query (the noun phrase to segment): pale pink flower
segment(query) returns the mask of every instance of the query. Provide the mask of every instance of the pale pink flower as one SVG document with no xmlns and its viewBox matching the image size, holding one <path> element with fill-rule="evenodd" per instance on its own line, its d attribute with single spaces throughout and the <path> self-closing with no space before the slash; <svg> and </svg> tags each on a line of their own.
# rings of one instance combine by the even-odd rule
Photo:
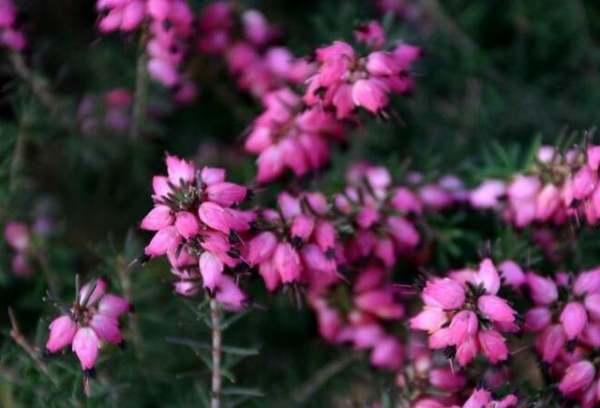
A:
<svg viewBox="0 0 600 408">
<path fill-rule="evenodd" d="M 119 317 L 130 310 L 131 306 L 125 299 L 106 293 L 106 283 L 101 279 L 85 284 L 81 289 L 77 300 L 67 314 L 62 315 L 52 321 L 49 327 L 50 331 L 46 346 L 47 351 L 54 353 L 72 344 L 72 349 L 79 359 L 83 370 L 91 370 L 95 366 L 99 350 L 103 342 L 119 344 L 123 341 L 118 321 Z"/>
</svg>

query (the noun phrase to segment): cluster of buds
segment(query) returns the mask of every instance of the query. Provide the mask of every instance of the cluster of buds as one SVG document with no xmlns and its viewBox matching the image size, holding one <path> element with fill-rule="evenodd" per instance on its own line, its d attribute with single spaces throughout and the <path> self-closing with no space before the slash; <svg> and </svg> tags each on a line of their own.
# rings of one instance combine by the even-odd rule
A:
<svg viewBox="0 0 600 408">
<path fill-rule="evenodd" d="M 532 272 L 528 272 L 524 285 L 528 290 L 534 305 L 524 316 L 524 330 L 536 333 L 535 347 L 542 361 L 549 365 L 549 373 L 560 379 L 559 391 L 568 398 L 578 400 L 583 407 L 595 407 L 600 400 L 597 395 L 598 383 L 595 378 L 596 370 L 594 356 L 595 351 L 600 345 L 600 267 L 580 273 L 573 281 L 567 273 L 557 273 L 554 278 L 544 277 Z"/>
<path fill-rule="evenodd" d="M 21 28 L 21 26 L 18 11 L 14 5 L 12 0 L 0 0 L 0 46 L 6 47 L 14 51 L 20 52 L 26 48 L 27 44 L 26 38 Z"/>
<path fill-rule="evenodd" d="M 336 344 L 351 344 L 355 350 L 370 350 L 370 361 L 373 366 L 388 370 L 395 371 L 399 370 L 404 362 L 404 346 L 397 335 L 385 328 L 391 322 L 397 321 L 405 315 L 405 310 L 400 298 L 401 293 L 393 284 L 390 271 L 376 262 L 372 263 L 359 268 L 349 276 L 350 280 L 331 287 L 311 291 L 308 295 L 309 303 L 316 315 L 320 335 L 328 342 Z"/>
<path fill-rule="evenodd" d="M 444 208 L 441 201 L 431 200 L 431 194 L 424 194 L 428 201 L 421 199 L 421 194 L 406 187 L 393 187 L 391 181 L 391 176 L 385 168 L 359 164 L 350 169 L 347 176 L 348 185 L 344 192 L 334 196 L 331 220 L 337 231 L 336 257 L 338 269 L 344 273 L 343 280 L 334 282 L 330 286 L 313 288 L 308 295 L 309 303 L 316 313 L 320 334 L 326 340 L 333 343 L 350 343 L 357 350 L 371 350 L 371 362 L 374 366 L 394 371 L 399 370 L 404 362 L 404 346 L 396 334 L 389 329 L 390 323 L 405 317 L 402 289 L 392 281 L 391 270 L 399 256 L 412 257 L 421 241 L 421 235 L 412 218 L 420 215 L 423 211 Z M 427 189 L 437 189 L 450 195 L 450 191 L 431 183 Z M 443 199 L 444 205 L 449 205 L 449 200 Z"/>
<path fill-rule="evenodd" d="M 585 220 L 591 225 L 597 224 L 600 219 L 600 190 L 598 186 L 600 159 L 600 146 L 590 144 L 585 150 L 570 149 L 563 155 L 550 146 L 542 146 L 538 151 L 535 164 L 528 174 L 517 174 L 508 182 L 493 179 L 485 181 L 470 193 L 470 203 L 476 208 L 492 208 L 498 210 L 506 220 L 519 227 L 525 227 L 537 223 L 562 225 L 571 217 Z"/>
<path fill-rule="evenodd" d="M 194 33 L 193 14 L 191 9 L 185 0 L 97 0 L 96 7 L 100 15 L 98 26 L 104 34 L 116 31 L 131 32 L 139 28 L 146 22 L 150 38 L 147 44 L 148 62 L 148 72 L 156 80 L 165 86 L 175 91 L 175 101 L 186 102 L 194 98 L 196 93 L 195 85 L 181 74 L 181 66 L 187 56 L 189 45 Z"/>
<path fill-rule="evenodd" d="M 262 13 L 255 9 L 238 11 L 232 2 L 224 1 L 217 1 L 204 6 L 199 21 L 199 30 L 197 44 L 199 51 L 206 54 L 221 56 L 227 65 L 229 71 L 241 90 L 248 92 L 256 98 L 261 99 L 268 93 L 281 87 L 292 85 L 300 85 L 308 76 L 314 72 L 314 68 L 306 59 L 294 57 L 290 50 L 284 47 L 271 45 L 279 35 L 280 30 L 270 24 Z"/>
<path fill-rule="evenodd" d="M 343 192 L 335 195 L 335 209 L 349 220 L 345 225 L 350 233 L 344 244 L 346 256 L 349 262 L 356 262 L 371 256 L 383 263 L 387 268 L 395 265 L 397 254 L 404 254 L 413 252 L 421 241 L 421 236 L 414 222 L 407 217 L 411 215 L 419 215 L 423 210 L 423 202 L 416 193 L 406 187 L 393 187 L 391 175 L 385 167 L 377 167 L 364 164 L 359 164 L 350 168 L 347 174 L 347 186 Z"/>
<path fill-rule="evenodd" d="M 81 368 L 87 372 L 93 371 L 97 361 L 99 350 L 104 343 L 119 345 L 124 341 L 119 324 L 119 318 L 124 314 L 131 311 L 131 304 L 125 299 L 107 292 L 107 282 L 101 278 L 82 286 L 72 306 L 63 308 L 63 314 L 52 321 L 49 327 L 50 331 L 46 346 L 48 352 L 55 353 L 70 345 L 80 361 Z"/>
<path fill-rule="evenodd" d="M 249 241 L 245 258 L 249 265 L 257 268 L 270 292 L 276 289 L 282 284 L 295 284 L 300 283 L 312 288 L 326 287 L 339 280 L 336 252 L 336 232 L 332 223 L 326 218 L 328 214 L 328 205 L 326 197 L 320 193 L 306 193 L 296 196 L 284 192 L 279 195 L 277 209 L 261 209 L 256 226 L 262 231 Z"/>
<path fill-rule="evenodd" d="M 101 130 L 111 133 L 113 132 L 124 133 L 129 129 L 131 118 L 131 108 L 133 100 L 133 95 L 127 89 L 119 88 L 108 90 L 102 96 L 88 95 L 83 98 L 79 105 L 77 115 L 80 128 L 84 134 L 94 134 Z"/>
<path fill-rule="evenodd" d="M 389 93 L 404 94 L 413 89 L 414 81 L 409 73 L 412 65 L 419 57 L 421 53 L 420 48 L 402 43 L 398 45 L 391 51 L 376 50 L 371 52 L 366 56 L 360 56 L 349 43 L 337 41 L 332 44 L 316 50 L 316 59 L 318 63 L 318 71 L 309 78 L 304 100 L 309 106 L 320 105 L 335 111 L 338 119 L 349 119 L 357 107 L 361 107 L 374 114 L 383 114 L 389 103 Z M 378 38 L 377 30 L 373 36 L 372 31 L 360 34 L 358 38 L 378 46 L 382 41 Z"/>
<path fill-rule="evenodd" d="M 175 291 L 181 295 L 190 296 L 196 294 L 202 286 L 217 298 L 225 306 L 231 309 L 242 309 L 247 297 L 238 287 L 234 278 L 226 273 L 242 269 L 248 265 L 242 260 L 243 244 L 255 218 L 254 212 L 240 210 L 235 207 L 247 198 L 249 190 L 245 187 L 225 181 L 225 169 L 204 167 L 201 172 L 191 163 L 174 156 L 167 156 L 166 161 L 168 176 L 155 176 L 152 180 L 155 206 L 141 222 L 141 229 L 157 232 L 145 249 L 145 254 L 150 257 L 167 256 L 172 268 L 172 272 L 178 281 L 175 285 Z"/>
<path fill-rule="evenodd" d="M 253 123 L 245 144 L 246 151 L 258 155 L 258 163 L 257 179 L 258 183 L 266 183 L 277 179 L 289 168 L 296 176 L 301 177 L 324 166 L 330 160 L 330 140 L 340 140 L 343 136 L 342 124 L 337 121 L 332 114 L 318 107 L 305 109 L 301 97 L 286 87 L 265 95 L 263 99 L 265 110 Z"/>
<path fill-rule="evenodd" d="M 462 366 L 468 365 L 480 351 L 493 364 L 506 360 L 509 352 L 503 332 L 517 332 L 516 313 L 504 298 L 497 295 L 501 287 L 500 273 L 490 259 L 484 259 L 477 270 L 466 269 L 450 272 L 448 277 L 430 279 L 426 284 L 422 294 L 424 309 L 410 321 L 411 328 L 429 332 L 429 346 L 433 349 L 443 349 Z"/>
<path fill-rule="evenodd" d="M 461 401 L 458 394 L 467 388 L 468 381 L 465 374 L 452 369 L 447 360 L 432 352 L 427 346 L 420 335 L 412 332 L 406 348 L 407 361 L 396 375 L 395 383 L 397 387 L 397 394 L 398 406 L 404 406 L 414 408 L 433 408 L 453 406 Z"/>
</svg>

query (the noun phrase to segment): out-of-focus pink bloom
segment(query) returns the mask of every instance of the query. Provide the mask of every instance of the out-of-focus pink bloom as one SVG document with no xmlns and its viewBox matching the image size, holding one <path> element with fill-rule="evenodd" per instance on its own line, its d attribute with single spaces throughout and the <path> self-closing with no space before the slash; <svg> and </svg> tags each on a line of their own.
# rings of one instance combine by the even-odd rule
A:
<svg viewBox="0 0 600 408">
<path fill-rule="evenodd" d="M 519 288 L 524 285 L 526 281 L 526 277 L 522 269 L 518 264 L 511 260 L 503 261 L 498 267 L 499 272 L 500 271 L 502 278 L 506 284 L 515 288 Z"/>
<path fill-rule="evenodd" d="M 431 385 L 442 390 L 447 391 L 457 391 L 462 389 L 466 384 L 466 380 L 463 376 L 449 368 L 435 368 L 430 370 L 429 375 L 429 381 Z"/>
<path fill-rule="evenodd" d="M 549 309 L 545 307 L 537 307 L 527 311 L 524 318 L 524 329 L 530 331 L 536 332 L 544 329 L 550 324 L 552 319 L 552 315 Z"/>
<path fill-rule="evenodd" d="M 505 194 L 506 190 L 505 183 L 499 180 L 487 180 L 470 193 L 469 199 L 472 206 L 476 208 L 493 208 L 497 206 L 500 198 Z"/>
<path fill-rule="evenodd" d="M 25 223 L 12 221 L 7 223 L 4 230 L 4 234 L 6 241 L 11 247 L 17 251 L 23 251 L 27 249 L 29 245 L 30 241 L 30 235 L 29 227 Z"/>
<path fill-rule="evenodd" d="M 219 280 L 217 286 L 215 298 L 219 302 L 226 308 L 230 310 L 237 311 L 242 309 L 245 307 L 247 300 L 247 296 L 235 283 L 232 278 L 226 275 L 222 275 Z"/>
<path fill-rule="evenodd" d="M 370 361 L 374 366 L 396 371 L 402 364 L 404 354 L 402 346 L 398 340 L 393 337 L 389 336 L 377 342 L 371 353 Z"/>
<path fill-rule="evenodd" d="M 357 41 L 363 43 L 369 47 L 375 49 L 380 48 L 384 45 L 385 41 L 385 34 L 383 28 L 379 22 L 375 21 L 371 21 L 368 23 L 360 26 L 354 30 L 354 36 Z"/>
<path fill-rule="evenodd" d="M 575 199 L 582 200 L 588 197 L 595 189 L 598 182 L 598 175 L 596 171 L 593 171 L 589 166 L 584 166 L 574 175 L 573 180 L 573 195 Z"/>
<path fill-rule="evenodd" d="M 463 404 L 462 408 L 485 408 L 489 407 L 502 408 L 506 408 L 513 407 L 517 405 L 518 401 L 517 397 L 511 394 L 507 396 L 500 401 L 493 400 L 490 392 L 486 390 L 482 389 L 475 389 L 468 400 Z"/>
<path fill-rule="evenodd" d="M 553 303 L 558 297 L 558 291 L 555 283 L 551 279 L 542 277 L 530 271 L 527 275 L 527 282 L 532 299 L 538 304 L 543 305 L 547 305 Z"/>
<path fill-rule="evenodd" d="M 536 341 L 536 348 L 541 355 L 544 362 L 551 363 L 556 359 L 558 355 L 563 349 L 566 343 L 566 337 L 563 329 L 561 325 L 552 325 L 543 331 Z"/>
</svg>

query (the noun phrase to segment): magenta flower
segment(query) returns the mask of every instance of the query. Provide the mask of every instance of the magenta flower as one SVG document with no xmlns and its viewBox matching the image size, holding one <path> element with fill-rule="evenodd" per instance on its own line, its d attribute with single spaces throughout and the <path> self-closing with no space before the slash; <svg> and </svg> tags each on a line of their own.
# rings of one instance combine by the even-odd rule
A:
<svg viewBox="0 0 600 408">
<path fill-rule="evenodd" d="M 584 360 L 576 363 L 569 366 L 560 382 L 559 387 L 560 392 L 566 395 L 571 395 L 580 391 L 584 391 L 591 384 L 595 377 L 596 371 L 592 363 Z"/>
<path fill-rule="evenodd" d="M 79 292 L 78 298 L 66 314 L 60 316 L 53 320 L 49 326 L 50 332 L 45 348 L 52 353 L 59 351 L 72 344 L 72 349 L 76 354 L 80 362 L 82 369 L 88 371 L 93 369 L 96 363 L 99 350 L 104 342 L 115 344 L 120 344 L 123 340 L 119 323 L 120 316 L 130 311 L 132 307 L 128 301 L 118 296 L 106 293 L 106 282 L 101 278 L 82 286 Z"/>
<path fill-rule="evenodd" d="M 226 274 L 234 268 L 246 265 L 246 261 L 241 258 L 245 247 L 242 235 L 246 234 L 255 217 L 255 213 L 234 208 L 248 197 L 248 188 L 225 181 L 226 175 L 223 169 L 205 167 L 200 173 L 192 163 L 174 156 L 167 155 L 166 160 L 168 176 L 155 176 L 153 180 L 153 199 L 156 205 L 141 222 L 141 229 L 155 231 L 155 235 L 145 249 L 146 256 L 154 257 L 166 255 L 171 265 L 173 274 L 178 280 L 174 285 L 175 292 L 184 296 L 194 296 L 202 287 L 233 309 L 238 309 L 244 305 L 246 296 Z"/>
<path fill-rule="evenodd" d="M 509 354 L 505 339 L 501 333 L 517 331 L 515 312 L 504 299 L 497 295 L 500 288 L 500 279 L 497 269 L 489 259 L 485 259 L 480 264 L 478 271 L 464 270 L 451 273 L 449 278 L 435 278 L 428 281 L 421 295 L 425 306 L 421 312 L 410 320 L 411 329 L 426 330 L 429 334 L 429 347 L 433 349 L 442 349 L 454 346 L 456 361 L 463 366 L 468 365 L 480 350 L 494 364 L 507 359 Z"/>
<path fill-rule="evenodd" d="M 19 52 L 23 51 L 27 45 L 27 41 L 18 20 L 18 12 L 12 0 L 0 0 L 0 45 L 8 48 L 14 51 Z"/>
</svg>

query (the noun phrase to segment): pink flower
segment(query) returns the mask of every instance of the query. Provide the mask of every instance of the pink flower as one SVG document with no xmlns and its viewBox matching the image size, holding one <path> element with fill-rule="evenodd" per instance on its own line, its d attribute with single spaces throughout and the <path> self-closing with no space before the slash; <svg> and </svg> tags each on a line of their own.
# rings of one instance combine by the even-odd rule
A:
<svg viewBox="0 0 600 408">
<path fill-rule="evenodd" d="M 167 155 L 166 160 L 167 170 L 168 174 L 169 182 L 175 186 L 180 186 L 184 183 L 191 183 L 195 181 L 196 174 L 196 170 L 195 166 L 191 163 L 185 160 L 171 155 Z"/>
<path fill-rule="evenodd" d="M 410 320 L 410 325 L 412 329 L 419 330 L 425 330 L 432 334 L 438 330 L 446 323 L 447 319 L 446 313 L 440 309 L 435 307 L 425 307 L 424 310 Z"/>
<path fill-rule="evenodd" d="M 301 269 L 299 256 L 295 249 L 288 243 L 279 243 L 274 253 L 273 260 L 274 265 L 280 276 L 283 283 L 288 283 L 297 282 L 301 276 Z"/>
<path fill-rule="evenodd" d="M 508 260 L 501 263 L 498 267 L 504 282 L 509 286 L 516 288 L 520 288 L 526 282 L 526 278 L 524 273 L 521 267 L 513 261 Z"/>
<path fill-rule="evenodd" d="M 568 340 L 573 340 L 583 331 L 588 321 L 586 310 L 582 304 L 578 302 L 570 302 L 563 309 L 560 316 L 560 321 L 563 327 Z"/>
<path fill-rule="evenodd" d="M 354 35 L 357 41 L 361 42 L 372 48 L 379 48 L 383 46 L 385 41 L 385 34 L 383 28 L 379 22 L 375 21 L 371 21 L 364 25 L 360 26 L 354 31 Z"/>
<path fill-rule="evenodd" d="M 588 361 L 584 360 L 571 365 L 567 369 L 558 387 L 561 392 L 565 395 L 570 395 L 586 389 L 593 381 L 596 371 L 592 363 Z"/>
<path fill-rule="evenodd" d="M 168 252 L 176 249 L 180 242 L 181 238 L 177 230 L 174 226 L 170 226 L 160 230 L 155 234 L 150 243 L 146 246 L 145 250 L 145 254 L 153 257 L 157 256 L 166 255 Z"/>
<path fill-rule="evenodd" d="M 58 351 L 71 344 L 74 336 L 77 330 L 77 326 L 73 321 L 69 315 L 62 315 L 52 321 L 49 327 L 50 331 L 49 338 L 46 344 L 46 348 L 53 353 Z"/>
<path fill-rule="evenodd" d="M 578 295 L 583 295 L 589 293 L 593 293 L 600 292 L 600 268 L 596 268 L 591 270 L 582 272 L 578 276 L 574 283 L 573 288 L 574 293 Z"/>
<path fill-rule="evenodd" d="M 472 311 L 464 310 L 459 312 L 453 317 L 449 327 L 448 335 L 450 336 L 449 341 L 450 344 L 459 345 L 466 341 L 466 340 L 475 336 L 478 330 L 478 320 L 476 315 Z"/>
<path fill-rule="evenodd" d="M 6 224 L 4 232 L 5 238 L 8 244 L 14 249 L 18 251 L 23 251 L 27 249 L 29 245 L 30 237 L 30 233 L 29 228 L 26 224 L 19 222 L 15 222 L 13 221 Z"/>
<path fill-rule="evenodd" d="M 373 113 L 377 113 L 383 109 L 389 102 L 387 94 L 387 88 L 383 82 L 373 79 L 368 80 L 366 79 L 360 79 L 354 84 L 352 90 L 352 97 L 353 103 L 357 106 L 361 106 Z"/>
<path fill-rule="evenodd" d="M 151 231 L 158 231 L 169 226 L 173 224 L 174 218 L 171 213 L 171 209 L 165 205 L 157 205 L 148 213 L 141 223 L 140 228 Z"/>
<path fill-rule="evenodd" d="M 458 363 L 463 367 L 469 364 L 473 359 L 476 355 L 478 350 L 478 346 L 476 341 L 474 337 L 467 337 L 463 342 L 457 345 L 456 352 L 456 358 Z"/>
<path fill-rule="evenodd" d="M 72 349 L 76 354 L 80 361 L 83 370 L 87 370 L 92 369 L 95 365 L 100 344 L 100 341 L 95 331 L 90 327 L 82 327 L 76 332 L 72 341 Z"/>
<path fill-rule="evenodd" d="M 248 246 L 248 253 L 246 259 L 249 264 L 254 265 L 260 264 L 270 259 L 277 245 L 277 238 L 271 231 L 266 231 L 259 234 L 249 241 Z"/>
<path fill-rule="evenodd" d="M 478 334 L 479 343 L 484 354 L 494 364 L 500 361 L 506 360 L 508 356 L 508 349 L 505 343 L 505 340 L 503 336 L 495 330 L 481 330 Z"/>
<path fill-rule="evenodd" d="M 397 370 L 401 366 L 403 359 L 403 352 L 402 345 L 394 337 L 388 336 L 377 342 L 371 353 L 370 361 L 374 366 L 384 368 L 390 370 Z"/>
<path fill-rule="evenodd" d="M 596 145 L 589 145 L 587 148 L 586 152 L 587 160 L 587 164 L 590 169 L 597 172 L 600 166 L 600 146 Z"/>
<path fill-rule="evenodd" d="M 492 261 L 488 257 L 480 263 L 479 271 L 475 277 L 475 282 L 482 285 L 485 290 L 488 294 L 496 294 L 500 287 L 500 278 L 498 274 L 497 270 Z"/>
<path fill-rule="evenodd" d="M 229 207 L 242 202 L 246 198 L 248 191 L 245 187 L 229 182 L 223 182 L 219 183 L 214 183 L 208 186 L 206 190 L 209 200 L 225 207 Z"/>
<path fill-rule="evenodd" d="M 436 279 L 428 282 L 422 293 L 423 300 L 427 305 L 447 310 L 459 308 L 465 302 L 465 293 L 463 287 L 458 283 L 453 280 L 446 278 L 441 279 Z"/>
<path fill-rule="evenodd" d="M 586 198 L 593 192 L 596 187 L 598 180 L 598 173 L 587 166 L 583 166 L 573 177 L 573 195 L 575 199 L 582 200 Z"/>
<path fill-rule="evenodd" d="M 47 351 L 54 353 L 72 344 L 72 349 L 79 359 L 83 370 L 90 370 L 94 368 L 102 341 L 118 344 L 122 342 L 122 337 L 118 321 L 119 316 L 130 310 L 130 304 L 124 299 L 114 295 L 106 294 L 106 284 L 101 278 L 83 286 L 79 292 L 78 301 L 74 304 L 69 313 L 61 316 L 53 320 L 49 327 L 50 331 L 46 346 Z"/>
<path fill-rule="evenodd" d="M 226 275 L 222 275 L 218 282 L 216 292 L 215 299 L 219 302 L 228 310 L 237 311 L 243 309 L 246 305 L 247 298 L 245 294 L 235 283 L 232 278 Z"/>
<path fill-rule="evenodd" d="M 560 205 L 560 191 L 555 185 L 551 184 L 547 184 L 541 191 L 538 195 L 536 201 L 536 218 L 541 221 L 547 221 L 554 213 Z"/>
<path fill-rule="evenodd" d="M 479 187 L 472 191 L 471 191 L 469 199 L 472 206 L 476 208 L 493 208 L 497 206 L 499 201 L 499 198 L 505 194 L 506 190 L 505 183 L 499 180 L 487 180 L 480 185 Z"/>
<path fill-rule="evenodd" d="M 444 391 L 458 391 L 462 389 L 466 384 L 466 379 L 461 375 L 455 372 L 449 368 L 434 368 L 429 371 L 429 383 L 435 387 Z"/>
<path fill-rule="evenodd" d="M 209 252 L 204 252 L 200 257 L 199 264 L 200 272 L 202 276 L 203 280 L 203 284 L 206 289 L 213 291 L 217 286 L 221 279 L 224 267 L 223 263 L 216 256 Z"/>
<path fill-rule="evenodd" d="M 566 343 L 566 337 L 563 329 L 561 325 L 552 325 L 544 330 L 541 335 L 537 338 L 536 347 L 541 355 L 543 362 L 552 363 L 563 349 Z"/>
<path fill-rule="evenodd" d="M 176 214 L 175 226 L 179 234 L 185 239 L 189 239 L 199 234 L 200 230 L 200 225 L 198 220 L 196 216 L 190 212 L 186 211 L 181 211 Z"/>
<path fill-rule="evenodd" d="M 504 299 L 493 295 L 484 295 L 479 298 L 477 304 L 480 311 L 492 321 L 503 323 L 510 323 L 514 322 L 516 313 L 506 302 Z"/>
<path fill-rule="evenodd" d="M 524 318 L 524 329 L 528 331 L 532 331 L 536 332 L 545 329 L 551 322 L 552 318 L 552 314 L 548 308 L 544 307 L 537 307 L 527 311 Z"/>
<path fill-rule="evenodd" d="M 558 297 L 558 291 L 555 283 L 551 279 L 542 277 L 530 271 L 527 275 L 527 282 L 532 299 L 538 304 L 543 305 L 547 305 L 556 301 Z"/>
</svg>

